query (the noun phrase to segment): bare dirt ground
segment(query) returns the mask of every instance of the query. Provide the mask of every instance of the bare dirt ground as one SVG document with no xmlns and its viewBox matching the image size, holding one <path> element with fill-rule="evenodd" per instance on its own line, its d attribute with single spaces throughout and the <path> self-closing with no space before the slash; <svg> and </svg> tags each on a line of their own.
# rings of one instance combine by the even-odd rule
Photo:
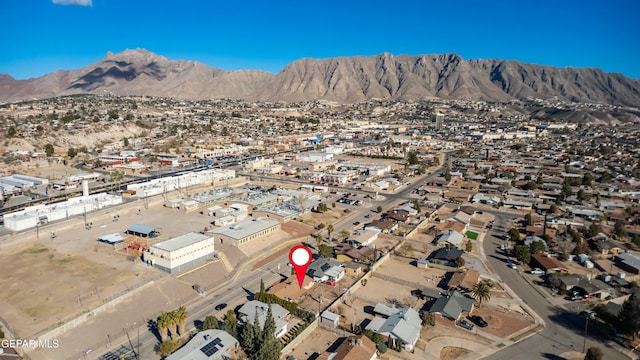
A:
<svg viewBox="0 0 640 360">
<path fill-rule="evenodd" d="M 481 330 L 483 331 L 504 338 L 525 328 L 532 324 L 533 322 L 526 318 L 518 316 L 512 316 L 499 311 L 494 307 L 483 305 L 483 308 L 474 308 L 473 315 L 478 315 L 483 317 L 489 325 Z"/>
<path fill-rule="evenodd" d="M 462 348 L 456 347 L 445 347 L 441 350 L 440 355 L 440 359 L 443 360 L 452 360 L 467 354 L 471 351 L 470 350 Z"/>
<path fill-rule="evenodd" d="M 200 232 L 210 222 L 210 218 L 196 213 L 186 214 L 178 210 L 163 208 L 159 201 L 150 205 L 148 210 L 136 202 L 98 212 L 87 214 L 86 221 L 94 224 L 88 231 L 84 226 L 84 218 L 78 217 L 62 222 L 55 222 L 40 228 L 37 240 L 35 229 L 13 236 L 8 234 L 9 240 L 21 238 L 24 244 L 0 252 L 0 263 L 12 265 L 3 267 L 3 275 L 0 279 L 0 315 L 8 321 L 20 336 L 33 335 L 47 329 L 51 329 L 70 319 L 95 308 L 117 295 L 146 283 L 153 279 L 164 278 L 167 274 L 146 266 L 135 257 L 114 251 L 111 246 L 97 242 L 97 238 L 103 235 L 117 232 L 122 233 L 133 223 L 153 225 L 162 230 L 161 236 L 148 242 L 162 241 L 190 231 Z M 119 215 L 119 220 L 115 222 L 114 215 Z M 50 233 L 55 233 L 57 237 L 51 238 Z"/>
<path fill-rule="evenodd" d="M 284 357 L 291 355 L 300 360 L 317 359 L 319 355 L 324 353 L 339 339 L 340 335 L 321 328 L 319 327 L 313 331 L 310 335 L 290 352 L 284 355 Z"/>
</svg>

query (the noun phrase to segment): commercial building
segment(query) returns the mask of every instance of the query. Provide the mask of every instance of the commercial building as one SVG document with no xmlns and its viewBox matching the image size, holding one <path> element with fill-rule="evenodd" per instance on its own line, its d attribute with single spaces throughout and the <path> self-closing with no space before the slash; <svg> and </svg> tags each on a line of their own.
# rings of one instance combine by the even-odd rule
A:
<svg viewBox="0 0 640 360">
<path fill-rule="evenodd" d="M 212 230 L 208 233 L 215 237 L 215 241 L 221 244 L 229 244 L 234 246 L 238 246 L 263 237 L 272 233 L 280 229 L 282 225 L 277 220 L 267 217 L 258 217 L 254 218 L 249 218 L 234 224 L 217 229 Z"/>
<path fill-rule="evenodd" d="M 171 274 L 178 272 L 203 262 L 214 257 L 214 238 L 208 235 L 197 233 L 188 233 L 174 238 L 151 245 L 150 248 L 143 253 L 143 258 L 145 262 Z"/>
</svg>

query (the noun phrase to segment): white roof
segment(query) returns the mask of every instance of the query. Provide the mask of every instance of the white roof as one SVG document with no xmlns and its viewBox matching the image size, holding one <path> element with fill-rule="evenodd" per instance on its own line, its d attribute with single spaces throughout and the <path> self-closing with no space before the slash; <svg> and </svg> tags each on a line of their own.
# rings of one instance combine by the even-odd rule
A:
<svg viewBox="0 0 640 360">
<path fill-rule="evenodd" d="M 157 243 L 152 245 L 153 248 L 155 248 L 167 251 L 174 251 L 185 247 L 194 244 L 204 241 L 211 238 L 211 236 L 198 233 L 187 233 L 171 239 Z"/>
<path fill-rule="evenodd" d="M 279 224 L 278 220 L 266 217 L 260 217 L 258 218 L 249 218 L 235 224 L 213 230 L 209 233 L 215 234 L 219 234 L 227 236 L 233 239 L 239 240 L 251 235 L 267 229 Z"/>
</svg>

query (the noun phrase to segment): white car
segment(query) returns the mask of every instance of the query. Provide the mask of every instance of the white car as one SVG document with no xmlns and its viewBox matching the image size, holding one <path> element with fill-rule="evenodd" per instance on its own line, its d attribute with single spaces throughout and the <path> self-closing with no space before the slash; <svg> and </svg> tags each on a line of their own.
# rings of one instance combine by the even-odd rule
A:
<svg viewBox="0 0 640 360">
<path fill-rule="evenodd" d="M 517 269 L 517 265 L 515 263 L 511 262 L 508 263 L 508 267 L 509 267 L 513 269 Z"/>
<path fill-rule="evenodd" d="M 541 275 L 546 273 L 542 270 L 538 268 L 535 268 L 530 271 L 530 274 Z"/>
</svg>

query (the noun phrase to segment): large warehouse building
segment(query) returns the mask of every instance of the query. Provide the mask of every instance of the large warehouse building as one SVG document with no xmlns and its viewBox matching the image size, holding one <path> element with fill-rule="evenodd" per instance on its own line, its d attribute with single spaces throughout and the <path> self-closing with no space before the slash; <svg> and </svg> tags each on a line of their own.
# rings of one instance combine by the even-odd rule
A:
<svg viewBox="0 0 640 360">
<path fill-rule="evenodd" d="M 143 253 L 143 258 L 145 262 L 171 274 L 173 274 L 203 262 L 214 257 L 214 238 L 208 235 L 197 233 L 187 233 L 174 238 L 151 245 L 150 248 Z"/>
<path fill-rule="evenodd" d="M 277 220 L 267 217 L 258 217 L 254 218 L 249 218 L 234 224 L 210 231 L 209 233 L 213 235 L 216 241 L 222 244 L 229 244 L 235 246 L 239 246 L 272 233 L 280 229 L 282 225 Z"/>
</svg>

